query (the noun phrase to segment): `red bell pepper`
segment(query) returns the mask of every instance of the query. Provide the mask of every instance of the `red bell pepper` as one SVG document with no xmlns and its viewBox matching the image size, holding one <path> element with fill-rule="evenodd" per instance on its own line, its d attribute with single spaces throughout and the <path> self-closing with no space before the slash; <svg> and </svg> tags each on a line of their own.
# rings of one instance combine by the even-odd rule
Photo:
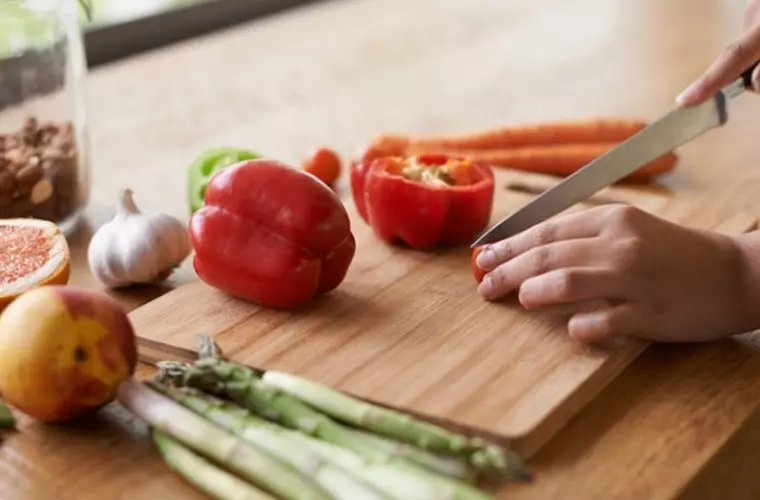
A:
<svg viewBox="0 0 760 500">
<path fill-rule="evenodd" d="M 369 222 L 364 197 L 364 187 L 368 171 L 375 159 L 389 156 L 393 156 L 392 152 L 375 145 L 371 145 L 363 150 L 360 156 L 355 160 L 351 162 L 350 175 L 350 185 L 353 200 L 358 213 L 365 222 Z"/>
<path fill-rule="evenodd" d="M 337 195 L 322 182 L 310 174 L 273 160 L 258 159 L 237 163 L 215 174 L 207 186 L 204 207 L 194 213 L 190 222 L 191 241 L 195 251 L 194 268 L 203 281 L 228 294 L 272 308 L 295 308 L 317 295 L 331 291 L 343 281 L 355 253 L 355 241 L 345 209 Z"/>
<path fill-rule="evenodd" d="M 422 155 L 405 158 L 386 156 L 354 163 L 352 175 L 352 193 L 360 215 L 364 210 L 365 218 L 377 236 L 387 242 L 402 241 L 413 248 L 423 250 L 442 245 L 452 246 L 471 242 L 486 226 L 491 216 L 494 192 L 494 177 L 491 168 L 486 164 L 440 155 Z"/>
</svg>

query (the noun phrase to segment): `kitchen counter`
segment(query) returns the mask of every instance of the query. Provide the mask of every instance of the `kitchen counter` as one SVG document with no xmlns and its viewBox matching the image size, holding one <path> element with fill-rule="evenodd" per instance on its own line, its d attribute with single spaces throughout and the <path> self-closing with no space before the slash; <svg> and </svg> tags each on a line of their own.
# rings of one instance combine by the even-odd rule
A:
<svg viewBox="0 0 760 500">
<path fill-rule="evenodd" d="M 222 145 L 246 146 L 293 164 L 315 145 L 329 145 L 349 156 L 376 133 L 463 131 L 504 124 L 600 115 L 627 115 L 654 118 L 671 108 L 674 98 L 736 34 L 741 25 L 743 3 L 708 0 L 578 0 L 540 0 L 512 2 L 485 0 L 345 0 L 315 4 L 94 69 L 89 82 L 94 187 L 86 224 L 71 239 L 74 262 L 73 283 L 100 288 L 87 270 L 85 253 L 89 234 L 112 215 L 120 189 L 130 187 L 141 209 L 169 212 L 187 221 L 185 168 L 204 148 Z M 702 345 L 652 346 L 529 461 L 536 474 L 535 483 L 510 487 L 510 499 L 747 499 L 760 497 L 760 412 L 760 355 L 751 337 Z M 169 471 L 152 448 L 143 425 L 115 404 L 91 418 L 70 426 L 44 426 L 27 420 L 0 445 L 0 489 L 3 500 L 127 498 L 203 498 Z M 678 171 L 661 182 L 678 197 L 718 199 L 739 210 L 757 212 L 756 195 L 760 186 L 756 121 L 760 119 L 760 98 L 746 95 L 730 106 L 730 124 L 682 148 Z M 165 286 L 112 293 L 130 310 L 194 276 L 188 261 Z M 139 375 L 151 370 L 141 365 Z"/>
</svg>

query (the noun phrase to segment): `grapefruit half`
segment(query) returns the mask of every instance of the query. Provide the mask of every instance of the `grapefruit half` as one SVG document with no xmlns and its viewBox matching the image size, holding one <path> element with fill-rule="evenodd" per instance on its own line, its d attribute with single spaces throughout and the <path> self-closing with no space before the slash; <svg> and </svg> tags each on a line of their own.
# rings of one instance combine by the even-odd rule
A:
<svg viewBox="0 0 760 500">
<path fill-rule="evenodd" d="M 21 294 L 37 287 L 50 284 L 67 284 L 70 273 L 70 251 L 65 237 L 56 224 L 38 219 L 25 218 L 21 219 L 0 219 L 0 311 Z"/>
</svg>

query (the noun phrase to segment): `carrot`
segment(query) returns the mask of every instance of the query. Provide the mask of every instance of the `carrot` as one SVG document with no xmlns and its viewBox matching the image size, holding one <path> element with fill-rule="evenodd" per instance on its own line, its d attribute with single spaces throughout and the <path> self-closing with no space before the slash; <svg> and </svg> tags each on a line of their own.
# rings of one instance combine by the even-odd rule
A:
<svg viewBox="0 0 760 500">
<path fill-rule="evenodd" d="M 599 143 L 595 144 L 577 144 L 546 146 L 540 146 L 506 149 L 481 150 L 427 149 L 410 148 L 404 153 L 409 155 L 426 154 L 446 154 L 472 160 L 485 162 L 497 167 L 505 167 L 513 169 L 560 176 L 567 176 L 584 166 L 589 162 L 618 144 L 616 143 Z M 670 152 L 651 162 L 628 176 L 625 180 L 645 181 L 674 169 L 678 159 L 676 153 Z"/>
<path fill-rule="evenodd" d="M 621 142 L 646 127 L 646 121 L 638 119 L 589 118 L 585 119 L 509 126 L 466 133 L 443 135 L 400 135 L 386 134 L 376 138 L 373 143 L 398 152 L 406 148 L 425 149 L 499 149 L 528 146 L 570 144 L 607 143 Z"/>
</svg>

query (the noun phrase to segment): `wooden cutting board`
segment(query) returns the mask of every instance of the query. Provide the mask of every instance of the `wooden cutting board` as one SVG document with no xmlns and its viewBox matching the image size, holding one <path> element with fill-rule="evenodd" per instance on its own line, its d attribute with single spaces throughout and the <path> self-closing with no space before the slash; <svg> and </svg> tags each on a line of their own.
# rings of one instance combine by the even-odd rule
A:
<svg viewBox="0 0 760 500">
<path fill-rule="evenodd" d="M 363 398 L 507 440 L 520 452 L 529 457 L 638 355 L 648 344 L 631 340 L 618 345 L 592 348 L 575 342 L 566 335 L 564 317 L 557 311 L 528 312 L 514 302 L 489 303 L 479 297 L 470 267 L 470 249 L 464 248 L 427 254 L 382 244 L 354 211 L 352 201 L 346 201 L 358 246 L 355 259 L 342 286 L 298 313 L 269 310 L 227 296 L 198 281 L 185 285 L 133 311 L 130 315 L 139 336 L 173 346 L 193 349 L 196 333 L 211 334 L 230 358 L 263 369 L 276 369 L 292 372 L 330 385 Z M 755 228 L 755 218 L 746 214 L 735 214 L 714 203 L 687 204 L 657 192 L 615 187 L 607 189 L 588 203 L 623 201 L 686 225 L 736 234 Z M 499 170 L 493 216 L 494 221 L 530 200 L 537 192 L 557 181 L 547 177 Z"/>
</svg>

